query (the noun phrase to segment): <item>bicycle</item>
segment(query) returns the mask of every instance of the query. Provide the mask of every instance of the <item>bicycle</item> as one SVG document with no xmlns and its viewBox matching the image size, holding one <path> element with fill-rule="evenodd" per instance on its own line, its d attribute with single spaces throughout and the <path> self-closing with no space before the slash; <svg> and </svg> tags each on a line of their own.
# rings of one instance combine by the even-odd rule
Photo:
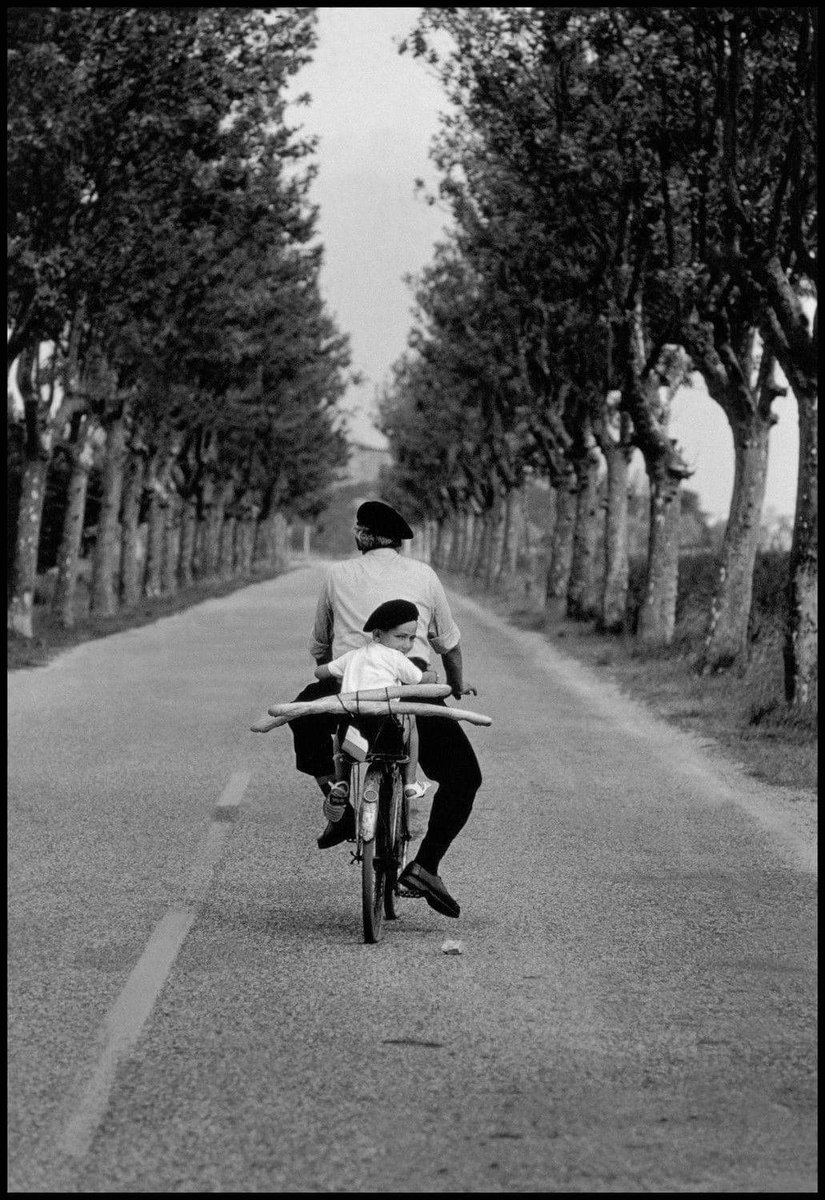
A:
<svg viewBox="0 0 825 1200">
<path fill-rule="evenodd" d="M 362 761 L 342 751 L 335 734 L 335 752 L 344 755 L 350 766 L 350 794 L 355 817 L 355 848 L 351 861 L 361 863 L 362 917 L 365 943 L 374 944 L 380 939 L 384 919 L 397 919 L 396 898 L 406 894 L 399 888 L 398 879 L 406 864 L 407 847 L 411 837 L 409 826 L 409 802 L 403 794 L 402 767 L 409 759 L 402 749 L 392 753 L 370 747 Z M 317 700 L 285 703 L 270 706 L 267 716 L 251 725 L 252 732 L 266 732 L 301 716 L 332 713 L 354 717 L 379 716 L 400 726 L 399 717 L 409 714 L 418 717 L 464 720 L 477 725 L 490 726 L 492 719 L 483 714 L 432 703 L 416 703 L 414 699 L 443 699 L 452 693 L 447 684 L 422 684 L 392 687 L 323 697 Z M 380 732 L 372 744 L 377 747 L 381 741 Z"/>
</svg>

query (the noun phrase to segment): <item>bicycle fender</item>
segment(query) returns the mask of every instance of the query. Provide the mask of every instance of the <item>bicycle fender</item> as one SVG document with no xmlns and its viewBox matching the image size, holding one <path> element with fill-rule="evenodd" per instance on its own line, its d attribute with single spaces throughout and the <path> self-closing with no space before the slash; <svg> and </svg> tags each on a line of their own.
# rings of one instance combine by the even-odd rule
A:
<svg viewBox="0 0 825 1200">
<path fill-rule="evenodd" d="M 378 788 L 371 782 L 363 789 L 360 810 L 359 832 L 362 841 L 368 842 L 373 840 L 376 832 L 379 794 Z"/>
</svg>

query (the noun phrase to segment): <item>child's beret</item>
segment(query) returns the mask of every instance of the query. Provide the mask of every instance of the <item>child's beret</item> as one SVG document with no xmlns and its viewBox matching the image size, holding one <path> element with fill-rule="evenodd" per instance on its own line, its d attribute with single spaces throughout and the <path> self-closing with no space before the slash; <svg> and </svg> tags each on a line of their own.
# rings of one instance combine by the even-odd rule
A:
<svg viewBox="0 0 825 1200">
<path fill-rule="evenodd" d="M 398 626 L 418 619 L 419 611 L 415 603 L 402 599 L 394 599 L 381 604 L 372 612 L 363 628 L 366 633 L 376 629 L 383 631 L 393 629 Z"/>
</svg>

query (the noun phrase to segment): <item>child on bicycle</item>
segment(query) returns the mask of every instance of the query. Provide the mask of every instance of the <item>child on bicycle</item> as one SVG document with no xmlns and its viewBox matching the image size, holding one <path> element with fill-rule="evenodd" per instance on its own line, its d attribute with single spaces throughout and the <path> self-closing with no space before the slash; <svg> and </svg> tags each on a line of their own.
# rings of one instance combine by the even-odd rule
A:
<svg viewBox="0 0 825 1200">
<path fill-rule="evenodd" d="M 317 667 L 314 673 L 318 679 L 342 678 L 342 693 L 405 684 L 436 682 L 436 672 L 421 670 L 407 658 L 413 648 L 419 613 L 418 607 L 409 600 L 395 599 L 383 603 L 370 614 L 363 629 L 373 637 L 361 648 L 346 653 L 328 663 Z M 424 795 L 430 785 L 418 783 L 416 779 L 418 760 L 418 736 L 415 718 L 407 714 L 405 721 L 407 732 L 407 760 L 402 769 L 405 798 L 417 799 Z M 324 815 L 335 824 L 343 815 L 349 796 L 346 767 L 340 756 L 336 756 L 335 777 L 324 802 Z"/>
</svg>

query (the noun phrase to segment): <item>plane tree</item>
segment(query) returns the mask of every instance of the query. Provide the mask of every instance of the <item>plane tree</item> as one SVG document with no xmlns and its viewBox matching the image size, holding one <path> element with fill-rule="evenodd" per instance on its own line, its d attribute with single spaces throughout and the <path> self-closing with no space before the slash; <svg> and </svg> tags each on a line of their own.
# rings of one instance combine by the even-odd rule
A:
<svg viewBox="0 0 825 1200">
<path fill-rule="evenodd" d="M 811 334 L 800 293 L 813 277 L 815 251 L 813 9 L 594 9 L 591 37 L 602 60 L 620 62 L 624 78 L 635 83 L 645 103 L 630 102 L 637 109 L 635 141 L 649 153 L 655 183 L 648 196 L 659 212 L 648 272 L 648 292 L 654 295 L 660 337 L 684 346 L 731 426 L 735 465 L 732 499 L 700 666 L 709 671 L 741 662 L 746 652 L 753 574 L 765 485 L 773 401 L 784 389 L 776 364 L 792 379 L 791 355 L 780 356 L 778 348 L 793 341 L 802 352 L 801 394 L 815 394 L 815 372 L 811 374 Z M 811 460 L 804 447 L 815 444 L 805 429 L 805 400 L 800 401 L 801 458 Z M 802 496 L 816 495 L 811 489 L 800 466 Z M 816 554 L 805 556 L 816 575 Z M 803 523 L 807 532 L 816 526 L 815 518 Z"/>
<path fill-rule="evenodd" d="M 427 56 L 437 69 L 454 104 L 435 155 L 446 177 L 441 192 L 452 199 L 455 219 L 461 225 L 475 204 L 484 210 L 492 193 L 506 196 L 508 209 L 531 214 L 533 234 L 528 243 L 538 295 L 551 296 L 555 323 L 565 323 L 559 309 L 590 310 L 595 362 L 586 364 L 588 403 L 578 408 L 581 418 L 580 442 L 588 442 L 595 406 L 598 426 L 604 426 L 608 394 L 620 386 L 622 408 L 632 420 L 633 438 L 645 457 L 651 481 L 652 530 L 648 589 L 650 620 L 640 622 L 640 632 L 654 640 L 667 641 L 672 635 L 675 594 L 675 543 L 678 547 L 678 487 L 689 471 L 667 432 L 657 364 L 664 345 L 654 341 L 643 296 L 647 267 L 659 233 L 660 217 L 648 197 L 656 181 L 648 156 L 638 151 L 621 62 L 601 59 L 593 49 L 588 16 L 581 10 L 427 10 L 412 40 L 413 51 Z M 430 34 L 447 31 L 456 50 L 446 56 L 431 47 Z M 613 334 L 613 380 L 606 374 L 604 342 Z M 553 359 L 549 370 L 563 376 L 564 357 Z M 538 421 L 543 433 L 552 433 L 552 424 Z M 623 438 L 630 436 L 630 424 L 625 420 Z M 621 538 L 611 542 L 620 555 Z M 618 470 L 626 456 L 613 459 Z"/>
<path fill-rule="evenodd" d="M 816 282 L 817 264 L 816 118 L 818 26 L 815 8 L 711 10 L 701 22 L 692 10 L 686 10 L 696 46 L 697 74 L 712 97 L 716 115 L 714 204 L 717 215 L 714 272 L 717 290 L 725 289 L 753 311 L 762 344 L 758 380 L 765 380 L 768 397 L 776 386 L 772 363 L 778 362 L 796 398 L 799 421 L 799 454 L 796 508 L 789 574 L 789 611 L 785 642 L 785 688 L 788 701 L 803 704 L 815 697 L 817 673 L 817 579 L 818 575 Z M 710 632 L 709 660 L 712 664 L 718 627 L 725 625 L 723 612 Z"/>
</svg>

